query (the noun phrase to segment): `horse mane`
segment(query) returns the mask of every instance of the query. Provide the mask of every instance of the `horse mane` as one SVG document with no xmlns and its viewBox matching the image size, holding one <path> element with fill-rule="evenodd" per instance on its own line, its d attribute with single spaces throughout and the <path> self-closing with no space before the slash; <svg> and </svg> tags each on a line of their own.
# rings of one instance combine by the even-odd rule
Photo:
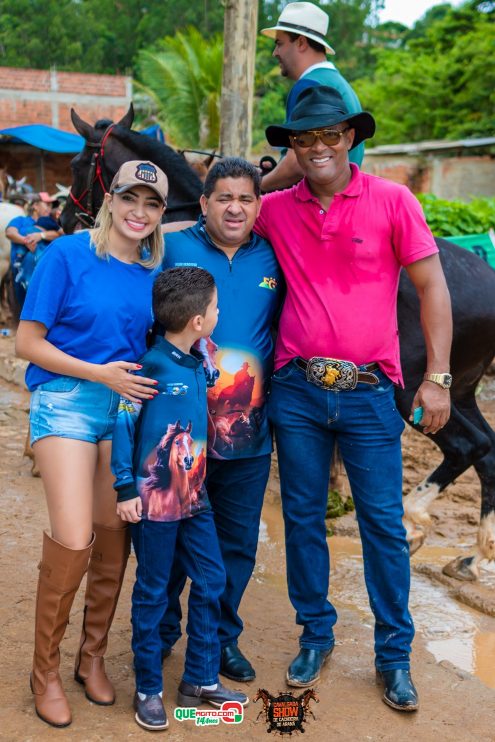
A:
<svg viewBox="0 0 495 742">
<path fill-rule="evenodd" d="M 109 119 L 98 119 L 94 125 L 95 130 L 99 130 L 103 129 L 104 130 L 106 129 L 113 124 L 113 121 Z"/>
<path fill-rule="evenodd" d="M 197 210 L 199 212 L 199 201 L 202 191 L 202 184 L 199 178 L 183 157 L 168 145 L 164 144 L 153 138 L 122 126 L 116 125 L 112 131 L 112 136 L 116 137 L 121 143 L 129 149 L 136 152 L 137 156 L 157 164 L 166 174 L 173 187 L 169 196 L 169 206 L 183 203 L 198 203 Z"/>
<path fill-rule="evenodd" d="M 155 463 L 150 466 L 150 473 L 148 477 L 145 481 L 145 485 L 147 489 L 151 490 L 155 488 L 166 489 L 170 486 L 171 480 L 171 474 L 169 466 L 170 453 L 173 441 L 180 434 L 186 431 L 181 425 L 173 424 L 168 426 L 167 432 L 162 438 L 157 448 L 157 458 Z"/>
</svg>

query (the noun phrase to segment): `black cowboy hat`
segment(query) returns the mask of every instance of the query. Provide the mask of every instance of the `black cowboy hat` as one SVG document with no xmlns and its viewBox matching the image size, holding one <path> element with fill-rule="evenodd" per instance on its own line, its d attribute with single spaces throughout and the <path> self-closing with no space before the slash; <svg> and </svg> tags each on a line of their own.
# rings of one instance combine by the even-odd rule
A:
<svg viewBox="0 0 495 742">
<path fill-rule="evenodd" d="M 291 147 L 289 134 L 293 133 L 334 126 L 343 122 L 348 122 L 351 128 L 355 129 L 355 136 L 351 149 L 355 147 L 365 139 L 373 137 L 375 130 L 375 122 L 373 116 L 369 113 L 364 111 L 357 114 L 348 113 L 341 95 L 336 89 L 326 86 L 316 86 L 303 91 L 298 98 L 290 119 L 282 125 L 274 125 L 267 127 L 265 134 L 270 145 L 280 147 Z"/>
</svg>

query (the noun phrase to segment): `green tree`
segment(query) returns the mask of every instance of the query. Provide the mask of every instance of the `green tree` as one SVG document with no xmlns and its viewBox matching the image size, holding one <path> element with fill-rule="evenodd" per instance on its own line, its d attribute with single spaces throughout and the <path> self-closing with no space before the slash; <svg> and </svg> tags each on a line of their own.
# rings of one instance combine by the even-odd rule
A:
<svg viewBox="0 0 495 742">
<path fill-rule="evenodd" d="M 103 63 L 103 46 L 97 22 L 88 15 L 86 5 L 68 0 L 2 0 L 0 7 L 0 65 L 5 66 L 30 67 L 45 69 L 55 64 L 60 69 L 79 71 L 91 71 L 100 67 Z"/>
<path fill-rule="evenodd" d="M 148 94 L 156 104 L 157 118 L 177 144 L 184 147 L 218 147 L 220 102 L 223 59 L 223 42 L 221 34 L 216 34 L 206 41 L 196 28 L 190 28 L 183 32 L 177 32 L 175 36 L 167 36 L 157 46 L 155 51 L 141 51 L 138 58 L 139 89 Z"/>
<path fill-rule="evenodd" d="M 424 36 L 410 40 L 402 50 L 379 49 L 376 53 L 377 63 L 373 78 L 356 81 L 355 87 L 364 107 L 373 113 L 377 121 L 377 133 L 373 141 L 377 144 L 435 139 L 455 139 L 461 137 L 492 136 L 495 128 L 495 19 L 492 12 L 480 12 L 477 2 L 469 2 L 457 9 L 451 9 L 442 17 L 427 28 Z"/>
<path fill-rule="evenodd" d="M 223 7 L 221 3 L 205 0 L 196 3 L 189 0 L 175 0 L 171 3 L 160 0 L 2 0 L 0 4 L 0 65 L 46 69 L 54 64 L 62 70 L 107 73 L 128 73 L 133 69 L 139 50 L 155 43 L 158 39 L 190 24 L 201 30 L 205 35 L 221 32 L 223 28 Z"/>
</svg>

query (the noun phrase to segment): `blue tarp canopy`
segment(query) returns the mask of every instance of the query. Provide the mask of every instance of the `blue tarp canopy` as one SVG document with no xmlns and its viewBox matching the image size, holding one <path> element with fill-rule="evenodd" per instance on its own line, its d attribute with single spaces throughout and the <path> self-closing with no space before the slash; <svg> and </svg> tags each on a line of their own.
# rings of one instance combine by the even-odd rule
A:
<svg viewBox="0 0 495 742">
<path fill-rule="evenodd" d="M 0 135 L 7 135 L 11 137 L 16 141 L 25 143 L 42 150 L 59 153 L 72 154 L 79 152 L 83 149 L 85 141 L 81 136 L 45 125 L 37 124 L 0 129 Z"/>
<path fill-rule="evenodd" d="M 0 135 L 6 135 L 13 138 L 14 142 L 22 142 L 42 150 L 59 153 L 72 154 L 80 152 L 83 149 L 85 141 L 81 136 L 46 125 L 29 125 L 0 129 Z M 162 142 L 166 141 L 164 135 L 159 125 L 154 125 L 145 129 L 140 132 L 156 139 Z"/>
</svg>

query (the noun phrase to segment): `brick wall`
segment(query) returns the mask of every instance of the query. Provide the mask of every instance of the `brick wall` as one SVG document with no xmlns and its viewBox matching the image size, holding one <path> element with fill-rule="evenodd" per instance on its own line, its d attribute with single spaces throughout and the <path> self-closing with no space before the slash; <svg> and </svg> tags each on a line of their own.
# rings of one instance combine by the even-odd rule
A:
<svg viewBox="0 0 495 742">
<path fill-rule="evenodd" d="M 430 152 L 414 155 L 388 154 L 366 155 L 363 164 L 364 171 L 408 186 L 413 193 L 424 192 L 431 192 L 441 198 L 468 200 L 475 196 L 495 196 L 495 158 L 489 155 L 469 155 L 464 149 L 464 155 L 458 156 Z"/>
<path fill-rule="evenodd" d="M 70 131 L 74 131 L 70 119 L 70 108 L 74 107 L 83 119 L 93 122 L 100 118 L 109 118 L 116 121 L 126 113 L 131 99 L 131 78 L 124 76 L 103 75 L 14 68 L 0 67 L 0 128 L 37 123 L 49 125 Z"/>
<path fill-rule="evenodd" d="M 56 182 L 66 186 L 70 186 L 72 181 L 70 163 L 74 155 L 60 154 L 45 152 L 41 156 L 39 151 L 26 145 L 7 143 L 0 143 L 0 167 L 4 168 L 13 178 L 20 179 L 26 175 L 27 182 L 35 191 L 44 190 L 53 193 L 58 190 Z"/>
</svg>

